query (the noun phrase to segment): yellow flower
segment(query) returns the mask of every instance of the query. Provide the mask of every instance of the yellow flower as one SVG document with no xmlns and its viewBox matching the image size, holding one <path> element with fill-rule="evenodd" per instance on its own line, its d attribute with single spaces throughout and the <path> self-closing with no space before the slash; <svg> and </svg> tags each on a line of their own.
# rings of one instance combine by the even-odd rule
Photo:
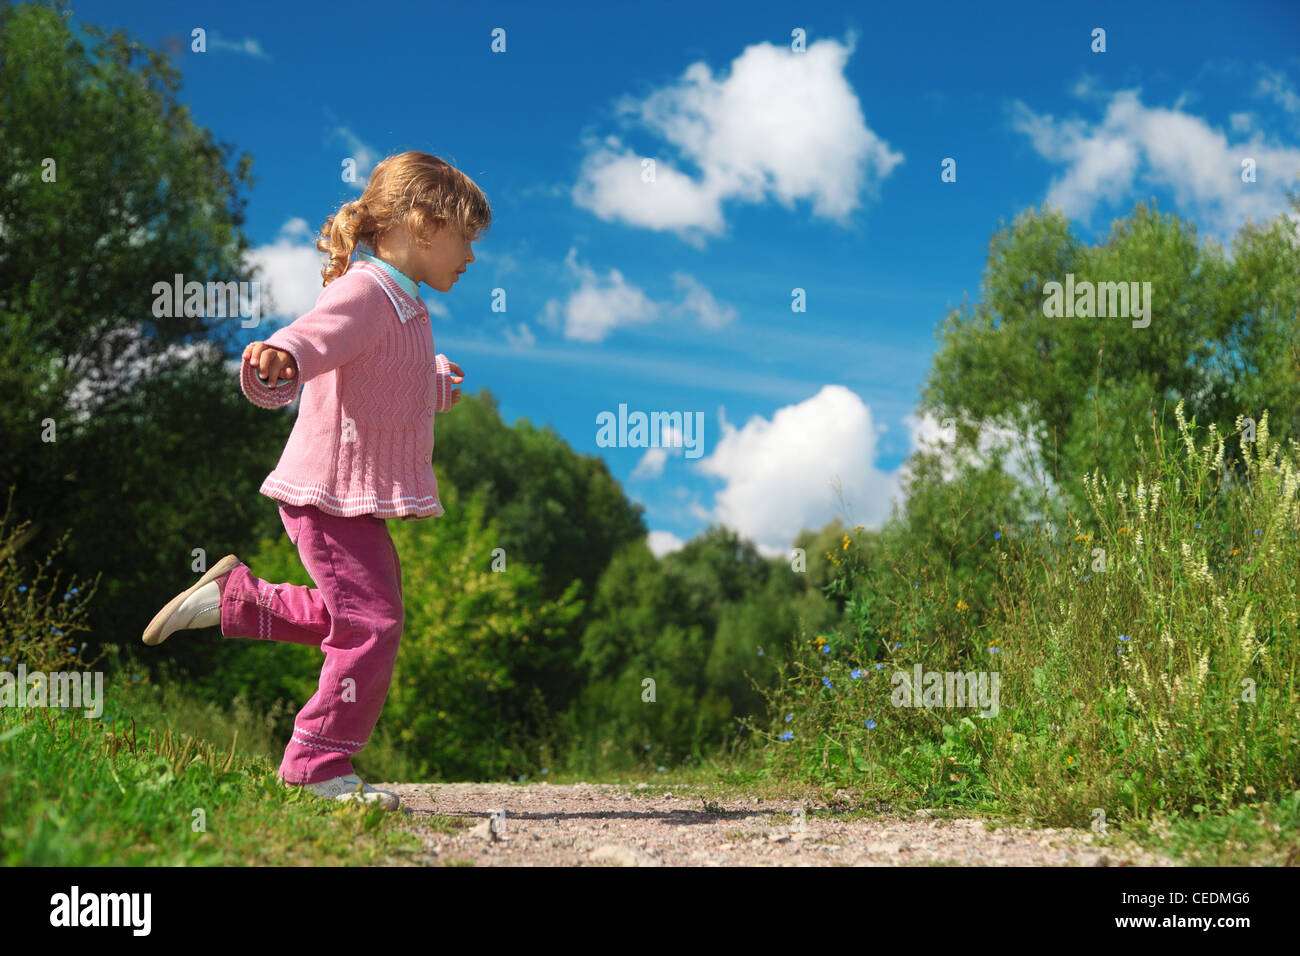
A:
<svg viewBox="0 0 1300 956">
<path fill-rule="evenodd" d="M 1090 535 L 1081 534 L 1075 536 L 1073 540 L 1076 542 L 1085 541 L 1089 539 Z"/>
<path fill-rule="evenodd" d="M 1231 557 L 1236 555 L 1241 552 L 1239 548 L 1235 548 L 1230 551 L 1228 556 Z"/>
<path fill-rule="evenodd" d="M 1071 755 L 1067 757 L 1067 763 L 1073 763 L 1074 759 L 1073 755 Z"/>
<path fill-rule="evenodd" d="M 963 600 L 959 600 L 957 603 L 957 609 L 961 611 L 965 611 L 969 609 L 969 605 Z"/>
<path fill-rule="evenodd" d="M 1127 527 L 1122 527 L 1118 529 L 1118 534 L 1132 534 Z"/>
</svg>

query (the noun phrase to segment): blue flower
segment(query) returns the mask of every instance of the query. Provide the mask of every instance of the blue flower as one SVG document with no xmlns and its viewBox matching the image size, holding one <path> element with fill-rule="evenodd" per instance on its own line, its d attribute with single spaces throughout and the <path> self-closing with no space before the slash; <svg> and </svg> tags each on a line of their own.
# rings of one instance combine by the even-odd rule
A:
<svg viewBox="0 0 1300 956">
<path fill-rule="evenodd" d="M 864 723 L 868 730 L 876 728 L 876 722 L 872 719 L 867 719 Z"/>
<path fill-rule="evenodd" d="M 1000 531 L 995 533 L 994 537 L 996 538 L 994 539 L 1000 539 L 1002 535 Z"/>
<path fill-rule="evenodd" d="M 650 744 L 646 744 L 644 748 L 647 752 L 648 751 L 652 748 Z"/>
<path fill-rule="evenodd" d="M 830 649 L 829 645 L 823 645 L 822 649 L 822 653 L 830 653 Z"/>
<path fill-rule="evenodd" d="M 758 656 L 763 656 L 764 653 L 762 648 L 760 647 L 758 650 Z"/>
<path fill-rule="evenodd" d="M 134 681 L 139 681 L 139 679 L 140 679 L 138 675 L 132 675 L 133 682 Z"/>
<path fill-rule="evenodd" d="M 1254 533 L 1257 535 L 1262 535 L 1262 531 L 1259 529 L 1255 529 Z"/>
<path fill-rule="evenodd" d="M 77 653 L 77 648 L 74 646 L 68 648 L 69 652 L 73 653 Z"/>
<path fill-rule="evenodd" d="M 70 593 L 65 593 L 64 598 L 63 596 L 62 601 L 66 602 L 71 597 Z"/>
<path fill-rule="evenodd" d="M 989 649 L 990 653 L 996 654 L 1000 653 L 1000 648 L 994 646 L 990 646 Z"/>
<path fill-rule="evenodd" d="M 874 665 L 876 670 L 881 670 L 886 666 L 882 663 L 878 663 Z"/>
<path fill-rule="evenodd" d="M 914 589 L 919 589 L 919 583 L 914 583 Z"/>
<path fill-rule="evenodd" d="M 901 642 L 895 642 L 894 645 L 894 649 L 899 649 L 903 646 Z"/>
<path fill-rule="evenodd" d="M 5 658 L 0 658 L 0 663 L 6 663 L 10 662 L 11 658 L 7 657 L 3 657 Z"/>
<path fill-rule="evenodd" d="M 791 721 L 793 718 L 793 713 L 787 715 L 785 719 L 787 723 Z"/>
<path fill-rule="evenodd" d="M 79 589 L 75 587 L 71 589 L 69 593 L 73 595 L 77 595 L 79 593 Z"/>
<path fill-rule="evenodd" d="M 541 775 L 545 775 L 549 773 L 549 769 L 544 767 L 541 771 Z"/>
<path fill-rule="evenodd" d="M 20 593 L 25 592 L 28 590 L 27 586 L 19 586 L 18 590 Z"/>
<path fill-rule="evenodd" d="M 1199 529 L 1200 527 L 1201 529 L 1201 523 L 1197 522 L 1195 526 Z"/>
<path fill-rule="evenodd" d="M 829 678 L 823 677 L 822 682 L 828 689 L 832 687 L 831 680 L 830 682 Z"/>
<path fill-rule="evenodd" d="M 850 677 L 855 680 L 859 679 L 863 672 L 859 669 L 854 668 L 850 673 Z"/>
<path fill-rule="evenodd" d="M 1086 583 L 1091 577 L 1090 573 L 1089 575 L 1085 576 L 1084 580 L 1082 581 Z"/>
<path fill-rule="evenodd" d="M 788 740 L 793 739 L 793 732 L 787 731 L 780 735 L 779 739 L 784 740 Z"/>
<path fill-rule="evenodd" d="M 658 770 L 659 772 L 663 772 L 665 768 L 664 767 L 663 765 L 658 765 Z"/>
<path fill-rule="evenodd" d="M 1124 635 L 1120 635 L 1119 638 L 1120 641 L 1128 642 L 1130 639 L 1128 636 Z"/>
</svg>

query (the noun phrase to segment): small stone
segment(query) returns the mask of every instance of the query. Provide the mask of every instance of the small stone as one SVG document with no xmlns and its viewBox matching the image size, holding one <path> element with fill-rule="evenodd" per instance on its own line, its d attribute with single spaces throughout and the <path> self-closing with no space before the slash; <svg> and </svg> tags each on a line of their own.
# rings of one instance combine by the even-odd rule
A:
<svg viewBox="0 0 1300 956">
<path fill-rule="evenodd" d="M 655 867 L 661 865 L 659 861 L 650 856 L 623 845 L 617 844 L 603 844 L 591 851 L 590 858 L 592 862 L 597 863 L 629 867 Z"/>
</svg>

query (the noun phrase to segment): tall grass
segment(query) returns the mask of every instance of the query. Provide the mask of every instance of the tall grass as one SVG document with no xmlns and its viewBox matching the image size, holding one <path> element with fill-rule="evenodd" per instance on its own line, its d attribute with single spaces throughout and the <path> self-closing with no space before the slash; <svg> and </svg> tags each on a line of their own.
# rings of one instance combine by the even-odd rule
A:
<svg viewBox="0 0 1300 956">
<path fill-rule="evenodd" d="M 1057 825 L 1087 826 L 1102 814 L 1111 822 L 1221 812 L 1258 802 L 1285 800 L 1300 786 L 1300 599 L 1296 577 L 1300 567 L 1300 446 L 1272 444 L 1265 412 L 1254 442 L 1244 441 L 1244 479 L 1236 482 L 1224 461 L 1225 441 L 1212 424 L 1201 444 L 1178 404 L 1178 441 L 1172 447 L 1157 428 L 1128 475 L 1090 476 L 1085 482 L 1086 512 L 988 543 L 998 572 L 991 608 L 958 643 L 933 621 L 970 611 L 948 593 L 890 604 L 892 614 L 873 617 L 870 641 L 857 628 L 803 642 L 806 650 L 775 697 L 769 761 L 773 770 L 826 783 L 866 785 L 904 802 L 978 806 Z M 951 706 L 901 706 L 893 673 L 922 669 L 997 674 L 1000 704 L 994 717 Z M 885 576 L 862 571 L 846 544 L 844 565 L 860 603 L 873 600 L 864 590 Z M 896 549 L 879 559 L 893 581 L 920 576 L 911 556 Z"/>
</svg>

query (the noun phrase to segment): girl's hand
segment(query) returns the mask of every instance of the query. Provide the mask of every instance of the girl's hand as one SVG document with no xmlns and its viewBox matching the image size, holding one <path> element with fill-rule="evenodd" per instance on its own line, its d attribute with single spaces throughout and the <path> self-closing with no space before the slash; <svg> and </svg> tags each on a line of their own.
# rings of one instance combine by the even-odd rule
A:
<svg viewBox="0 0 1300 956">
<path fill-rule="evenodd" d="M 261 341 L 249 344 L 244 351 L 243 359 L 257 368 L 260 376 L 267 381 L 269 387 L 274 388 L 279 378 L 290 380 L 297 374 L 296 365 L 292 355 L 286 351 L 267 346 Z"/>
<path fill-rule="evenodd" d="M 464 381 L 464 375 L 463 370 L 456 362 L 448 362 L 451 373 L 451 380 L 454 384 L 458 384 Z M 452 405 L 454 406 L 459 400 L 461 396 L 459 388 L 452 388 Z"/>
</svg>

